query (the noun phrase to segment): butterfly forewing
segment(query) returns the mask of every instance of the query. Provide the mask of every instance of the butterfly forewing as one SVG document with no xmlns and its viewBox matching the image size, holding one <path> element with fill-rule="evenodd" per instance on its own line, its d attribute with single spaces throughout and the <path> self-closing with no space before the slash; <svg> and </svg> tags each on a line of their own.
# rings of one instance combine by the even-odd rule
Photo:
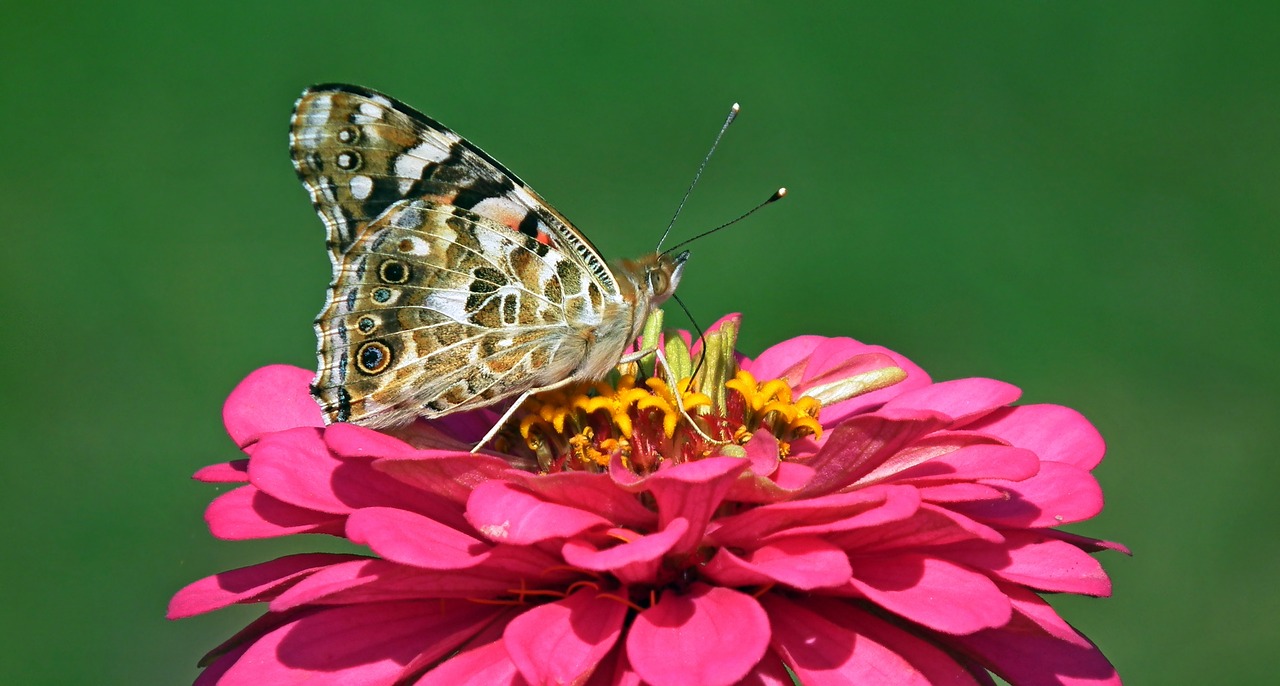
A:
<svg viewBox="0 0 1280 686">
<path fill-rule="evenodd" d="M 290 139 L 293 163 L 327 229 L 334 277 L 317 324 L 319 367 L 313 390 L 329 421 L 353 421 L 378 428 L 482 406 L 570 379 L 596 380 L 615 364 L 653 304 L 667 295 L 653 293 L 643 270 L 655 268 L 678 280 L 678 265 L 660 254 L 611 272 L 587 238 L 500 164 L 456 134 L 414 110 L 383 95 L 353 86 L 318 86 L 305 92 L 294 110 Z"/>
</svg>

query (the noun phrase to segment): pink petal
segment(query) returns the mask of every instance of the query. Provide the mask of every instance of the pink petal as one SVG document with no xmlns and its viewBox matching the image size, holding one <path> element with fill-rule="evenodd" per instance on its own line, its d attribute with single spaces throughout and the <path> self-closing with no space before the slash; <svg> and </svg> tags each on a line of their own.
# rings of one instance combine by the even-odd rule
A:
<svg viewBox="0 0 1280 686">
<path fill-rule="evenodd" d="M 498 639 L 464 651 L 424 674 L 422 678 L 415 682 L 415 686 L 528 686 L 528 682 L 522 677 L 508 654 L 503 640 Z"/>
<path fill-rule="evenodd" d="M 742 459 L 726 457 L 713 457 L 697 461 L 683 463 L 660 471 L 647 478 L 648 489 L 657 503 L 660 529 L 664 529 L 676 518 L 686 519 L 690 527 L 672 552 L 678 554 L 692 552 L 701 542 L 708 524 L 735 480 L 750 465 Z"/>
<path fill-rule="evenodd" d="M 609 520 L 586 510 L 546 502 L 508 482 L 492 481 L 481 485 L 474 489 L 467 503 L 466 517 L 468 522 L 492 542 L 526 545 L 553 539 L 568 538 L 592 529 L 605 528 L 610 525 Z"/>
<path fill-rule="evenodd" d="M 982 629 L 1001 626 L 1010 619 L 1010 601 L 988 577 L 948 561 L 919 554 L 899 554 L 880 556 L 855 557 L 851 560 L 853 568 L 853 587 L 874 603 L 905 618 L 940 632 L 952 634 L 968 634 Z"/>
<path fill-rule="evenodd" d="M 293 684 L 305 682 L 309 686 L 384 686 L 396 681 L 410 662 L 425 654 L 443 657 L 490 621 L 497 611 L 491 607 L 458 601 L 426 601 L 370 604 L 328 608 L 305 615 L 265 635 L 254 643 L 219 681 L 219 686 L 259 686 L 263 684 Z"/>
<path fill-rule="evenodd" d="M 904 450 L 861 479 L 859 483 L 871 483 L 891 479 L 895 483 L 925 484 L 990 479 L 1021 481 L 1034 476 L 1039 470 L 1040 462 L 1035 453 L 1024 449 L 1000 445 L 977 444 L 937 454 L 927 451 Z"/>
<path fill-rule="evenodd" d="M 657 580 L 659 568 L 665 556 L 686 534 L 688 527 L 687 520 L 675 519 L 664 529 L 654 534 L 643 536 L 617 529 L 609 531 L 611 537 L 628 536 L 633 537 L 620 544 L 605 548 L 598 548 L 582 539 L 571 539 L 565 543 L 562 552 L 565 562 L 581 569 L 604 572 L 609 572 L 625 584 L 653 583 Z"/>
<path fill-rule="evenodd" d="M 847 584 L 852 576 L 849 559 L 843 550 L 819 538 L 811 537 L 783 538 L 758 547 L 744 557 L 737 556 L 729 548 L 721 548 L 702 570 L 707 577 L 724 586 L 764 585 L 770 583 L 780 583 L 801 590 L 810 590 Z"/>
<path fill-rule="evenodd" d="M 1105 443 L 1095 427 L 1075 410 L 1062 406 L 1042 404 L 1005 408 L 983 418 L 966 428 L 998 437 L 1015 446 L 1034 450 L 1042 460 L 1068 463 L 1085 470 L 1092 470 L 1102 459 L 1105 452 Z"/>
<path fill-rule="evenodd" d="M 882 525 L 886 522 L 907 519 L 918 509 L 920 502 L 916 489 L 910 487 L 888 486 L 874 486 L 862 490 L 765 505 L 717 520 L 706 541 L 714 545 L 752 549 L 771 536 L 815 535 Z"/>
<path fill-rule="evenodd" d="M 969 378 L 936 383 L 900 394 L 885 404 L 881 410 L 923 410 L 943 413 L 954 420 L 952 426 L 960 426 L 988 414 L 1017 400 L 1022 393 L 1016 386 L 995 380 L 982 378 Z"/>
<path fill-rule="evenodd" d="M 223 418 L 227 431 L 239 447 L 244 448 L 266 434 L 298 427 L 322 427 L 324 423 L 323 414 L 310 394 L 309 386 L 314 376 L 313 372 L 285 365 L 272 365 L 253 371 L 232 391 L 223 407 Z"/>
<path fill-rule="evenodd" d="M 511 660 L 526 680 L 534 684 L 576 684 L 585 681 L 603 658 L 610 652 L 621 634 L 628 607 L 618 599 L 604 597 L 593 590 L 582 589 L 561 600 L 537 606 L 521 614 L 508 624 L 504 633 L 504 643 Z"/>
<path fill-rule="evenodd" d="M 535 474 L 511 469 L 507 476 L 541 499 L 551 503 L 567 505 L 599 515 L 617 526 L 632 528 L 650 528 L 656 524 L 656 513 L 642 505 L 634 495 L 620 489 L 606 473 L 595 474 L 584 472 L 563 472 L 548 474 Z"/>
<path fill-rule="evenodd" d="M 247 485 L 223 494 L 212 501 L 204 514 L 211 533 L 216 537 L 225 540 L 245 540 L 276 537 L 302 533 L 324 533 L 341 536 L 345 518 L 290 505 L 265 494 L 253 485 Z"/>
<path fill-rule="evenodd" d="M 171 599 L 167 615 L 169 619 L 183 618 L 215 610 L 237 603 L 259 602 L 269 599 L 286 587 L 320 569 L 352 560 L 367 558 L 350 555 L 316 553 L 285 556 L 271 561 L 220 573 L 193 583 L 182 589 Z"/>
<path fill-rule="evenodd" d="M 1121 681 L 1113 666 L 1093 644 L 1062 621 L 1047 603 L 1029 591 L 1007 585 L 1004 589 L 1013 600 L 1015 612 L 1008 625 L 967 636 L 948 637 L 948 641 L 976 657 L 988 668 L 1009 682 L 1021 686 L 1120 686 Z"/>
<path fill-rule="evenodd" d="M 318 430 L 304 428 L 274 433 L 263 437 L 256 446 L 249 470 L 251 481 L 262 490 L 283 501 L 305 508 L 336 514 L 346 514 L 365 506 L 392 506 L 422 514 L 457 528 L 466 527 L 460 507 L 434 495 L 423 492 L 375 469 L 368 457 L 346 458 L 333 455 L 325 441 L 325 436 L 334 431 L 350 435 L 352 431 L 331 427 L 322 435 Z M 367 434 L 367 429 L 357 429 Z"/>
<path fill-rule="evenodd" d="M 877 414 L 854 417 L 834 428 L 827 436 L 817 453 L 804 459 L 802 463 L 815 470 L 816 474 L 802 491 L 803 495 L 812 496 L 830 492 L 854 483 L 871 472 L 902 449 L 923 437 L 946 426 L 949 421 L 944 415 L 924 413 L 890 415 Z"/>
<path fill-rule="evenodd" d="M 202 468 L 193 475 L 192 479 L 205 483 L 245 483 L 249 481 L 247 470 L 249 461 L 245 458 L 227 463 L 214 464 Z"/>
<path fill-rule="evenodd" d="M 985 522 L 1014 527 L 1050 527 L 1087 520 L 1099 513 L 1104 505 L 1100 486 L 1089 472 L 1069 464 L 1054 462 L 1043 462 L 1038 473 L 1033 477 L 1016 482 L 990 480 L 986 483 L 1003 488 L 1007 494 L 1006 499 L 978 503 L 950 505 L 952 509 Z"/>
<path fill-rule="evenodd" d="M 630 663 L 643 680 L 654 686 L 728 686 L 743 678 L 762 657 L 768 645 L 770 630 L 768 619 L 758 602 L 750 596 L 731 589 L 694 583 L 686 595 L 670 590 L 664 591 L 658 602 L 637 615 L 627 637 L 626 650 Z"/>
<path fill-rule="evenodd" d="M 782 657 L 770 649 L 764 657 L 737 686 L 794 686 L 795 682 L 787 672 Z"/>
<path fill-rule="evenodd" d="M 831 600 L 790 600 L 778 595 L 770 594 L 761 599 L 773 628 L 772 645 L 805 686 L 868 684 L 891 686 L 977 686 L 978 682 L 961 666 L 944 652 L 925 641 L 875 618 L 854 606 Z"/>
<path fill-rule="evenodd" d="M 1110 581 L 1097 560 L 1075 546 L 1065 542 L 1019 531 L 1008 531 L 1004 544 L 964 544 L 948 548 L 945 552 L 946 557 L 974 568 L 986 570 L 1001 579 L 1047 592 L 1062 592 L 1107 597 L 1111 592 Z"/>
<path fill-rule="evenodd" d="M 836 531 L 824 536 L 830 542 L 851 553 L 870 554 L 880 553 L 892 555 L 902 551 L 950 544 L 980 541 L 999 543 L 1005 540 L 1003 535 L 997 530 L 944 508 L 927 503 L 921 503 L 908 518 L 887 519 L 870 526 Z M 814 527 L 799 527 L 794 531 L 806 531 L 820 534 Z"/>
<path fill-rule="evenodd" d="M 354 543 L 366 545 L 386 559 L 426 569 L 441 570 L 467 569 L 482 564 L 492 548 L 490 544 L 418 514 L 393 508 L 372 507 L 358 510 L 349 516 L 346 529 L 347 537 Z"/>
</svg>

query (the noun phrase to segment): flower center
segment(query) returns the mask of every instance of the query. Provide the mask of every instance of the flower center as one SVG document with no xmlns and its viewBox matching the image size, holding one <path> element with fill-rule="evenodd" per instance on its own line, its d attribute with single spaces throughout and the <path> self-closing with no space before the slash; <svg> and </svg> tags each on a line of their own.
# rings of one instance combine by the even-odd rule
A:
<svg viewBox="0 0 1280 686">
<path fill-rule="evenodd" d="M 738 369 L 732 352 L 737 330 L 732 326 L 724 326 L 707 336 L 696 364 L 682 338 L 669 336 L 660 359 L 645 373 L 645 362 L 624 364 L 606 381 L 570 386 L 531 397 L 520 409 L 517 418 L 499 433 L 499 451 L 536 460 L 540 472 L 606 471 L 616 457 L 624 467 L 639 474 L 653 473 L 664 461 L 682 462 L 717 455 L 743 455 L 742 447 L 757 431 L 766 430 L 778 439 L 784 457 L 791 442 L 805 436 L 819 436 L 822 430 L 817 418 L 822 404 L 808 395 L 797 398 L 787 381 L 779 379 L 760 381 L 746 370 Z"/>
</svg>

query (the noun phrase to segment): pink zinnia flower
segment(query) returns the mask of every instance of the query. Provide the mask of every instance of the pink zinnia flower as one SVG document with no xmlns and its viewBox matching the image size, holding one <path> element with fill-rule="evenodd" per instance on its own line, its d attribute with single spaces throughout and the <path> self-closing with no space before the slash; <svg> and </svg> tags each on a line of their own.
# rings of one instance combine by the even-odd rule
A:
<svg viewBox="0 0 1280 686">
<path fill-rule="evenodd" d="M 710 338 L 691 388 L 677 398 L 666 382 L 623 375 L 614 382 L 540 397 L 500 434 L 495 453 L 468 453 L 498 415 L 489 409 L 417 424 L 394 436 L 347 424 L 325 426 L 308 390 L 311 372 L 277 365 L 253 372 L 231 395 L 223 412 L 228 432 L 249 458 L 202 469 L 197 480 L 241 485 L 214 500 L 205 516 L 215 537 L 234 540 L 318 533 L 344 538 L 374 554 L 296 554 L 202 579 L 173 597 L 169 617 L 186 617 L 238 603 L 266 603 L 266 613 L 208 656 L 198 684 L 637 684 L 668 685 L 791 684 L 790 670 L 802 684 L 993 684 L 989 671 L 1016 685 L 1120 683 L 1109 661 L 1038 596 L 1044 592 L 1108 596 L 1109 578 L 1088 552 L 1122 547 L 1054 529 L 1098 514 L 1103 496 L 1090 471 L 1103 457 L 1104 443 L 1090 423 L 1073 410 L 1053 405 L 1012 406 L 1019 389 L 987 378 L 933 383 L 922 370 L 895 352 L 843 338 L 803 337 L 777 344 L 752 361 L 731 353 L 737 321 L 729 320 Z M 686 378 L 695 369 L 686 347 L 674 339 L 666 348 L 671 370 Z"/>
</svg>

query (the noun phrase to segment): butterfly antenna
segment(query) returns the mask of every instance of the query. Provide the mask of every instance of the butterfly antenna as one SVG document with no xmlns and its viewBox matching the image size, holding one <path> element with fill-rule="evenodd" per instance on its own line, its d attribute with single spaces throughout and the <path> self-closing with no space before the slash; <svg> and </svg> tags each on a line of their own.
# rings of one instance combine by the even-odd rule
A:
<svg viewBox="0 0 1280 686">
<path fill-rule="evenodd" d="M 666 229 L 658 243 L 656 250 L 661 250 L 661 246 L 671 231 L 678 217 L 699 180 L 706 166 L 716 149 L 723 135 L 740 111 L 739 103 L 734 103 L 731 107 L 729 112 L 711 147 L 700 164 L 691 183 L 687 189 Z"/>
<path fill-rule="evenodd" d="M 783 187 L 774 192 L 770 197 L 755 207 L 732 220 L 718 226 L 679 243 L 663 251 L 663 254 L 672 252 L 683 246 L 721 230 L 747 218 L 764 207 L 785 197 L 787 193 L 787 189 Z"/>
<path fill-rule="evenodd" d="M 705 348 L 705 332 L 698 324 L 688 308 L 678 296 L 673 293 L 672 298 L 679 306 L 685 314 L 690 323 L 698 334 L 698 341 L 702 342 Z M 705 354 L 700 357 L 698 362 L 690 376 L 691 382 L 695 378 L 705 359 Z"/>
</svg>

